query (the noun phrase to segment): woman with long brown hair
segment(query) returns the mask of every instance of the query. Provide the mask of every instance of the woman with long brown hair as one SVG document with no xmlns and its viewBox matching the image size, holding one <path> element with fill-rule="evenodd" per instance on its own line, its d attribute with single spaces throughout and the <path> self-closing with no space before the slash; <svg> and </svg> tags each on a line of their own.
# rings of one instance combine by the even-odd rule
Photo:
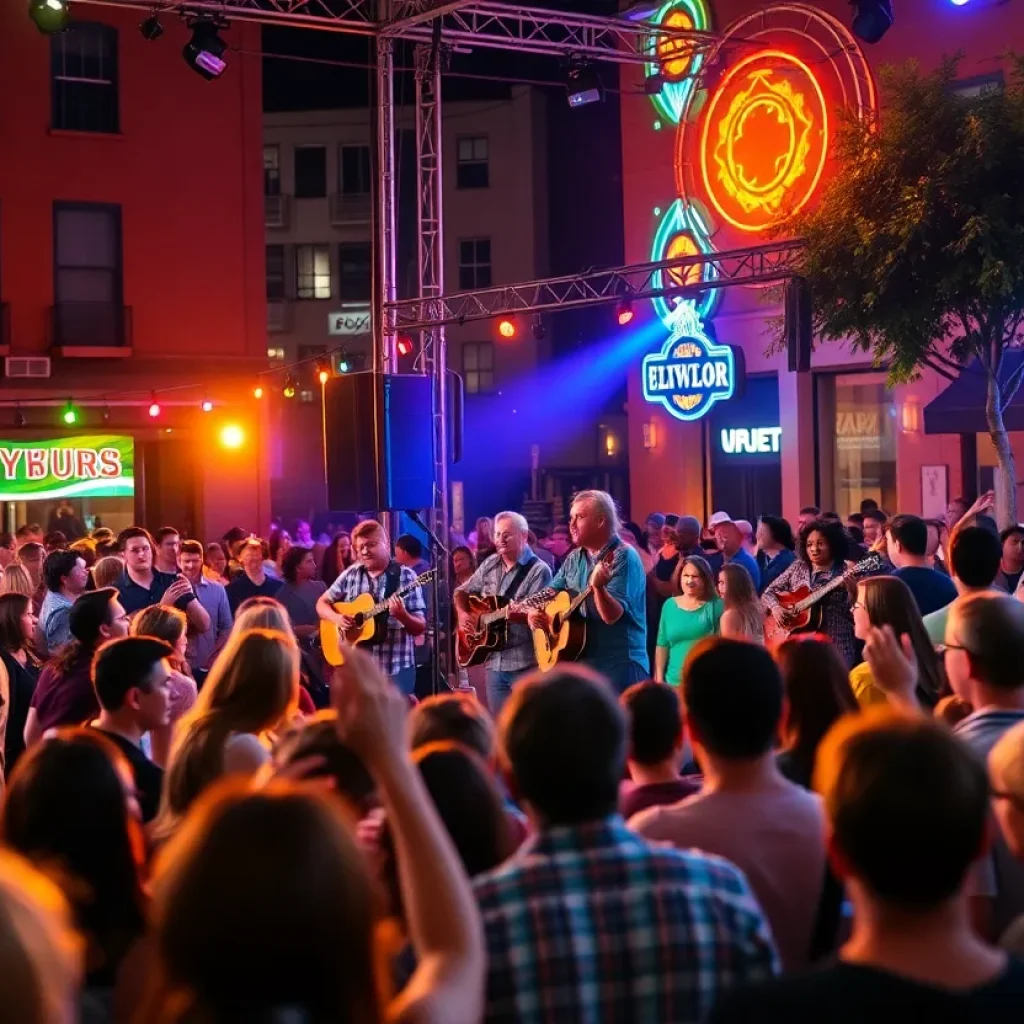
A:
<svg viewBox="0 0 1024 1024">
<path fill-rule="evenodd" d="M 29 708 L 41 668 L 34 646 L 37 619 L 29 597 L 21 593 L 7 592 L 0 595 L 0 660 L 2 664 L 5 685 L 1 694 L 4 702 L 0 715 L 3 727 L 0 737 L 3 754 L 2 770 L 8 777 L 25 749 L 24 730 Z"/>
<path fill-rule="evenodd" d="M 470 885 L 420 775 L 408 757 L 405 734 L 406 702 L 368 656 L 356 649 L 339 672 L 347 675 L 335 695 L 340 739 L 364 762 L 378 782 L 400 868 L 399 879 L 417 966 L 409 984 L 395 995 L 379 928 L 383 909 L 363 852 L 358 847 L 341 803 L 334 794 L 277 781 L 255 792 L 240 781 L 224 780 L 203 796 L 178 833 L 157 857 L 153 885 L 154 944 L 159 959 L 149 976 L 154 990 L 141 1020 L 154 1024 L 191 1021 L 262 1021 L 284 1016 L 314 1023 L 343 1021 L 355 1024 L 470 1022 L 482 1019 L 485 970 L 481 923 Z"/>
<path fill-rule="evenodd" d="M 764 644 L 764 614 L 750 572 L 741 564 L 727 563 L 720 569 L 717 587 L 718 593 L 723 602 L 723 609 L 720 622 L 720 632 L 722 636 L 760 644 Z"/>
<path fill-rule="evenodd" d="M 926 630 L 913 594 L 903 581 L 893 576 L 878 576 L 859 581 L 856 601 L 852 606 L 855 634 L 858 639 L 865 640 L 871 628 L 891 627 L 897 637 L 905 635 L 909 637 L 916 657 L 918 669 L 917 699 L 929 712 L 948 691 L 944 672 Z M 853 668 L 849 676 L 851 687 L 861 707 L 888 701 L 886 694 L 874 681 L 869 665 L 865 662 Z"/>
<path fill-rule="evenodd" d="M 783 716 L 780 726 L 780 750 L 777 760 L 779 770 L 791 781 L 810 789 L 818 746 L 835 721 L 844 714 L 857 711 L 859 706 L 850 685 L 847 669 L 841 657 L 827 638 L 809 635 L 786 641 L 775 651 L 775 658 L 783 678 L 784 690 Z"/>
<path fill-rule="evenodd" d="M 350 534 L 344 530 L 334 535 L 329 545 L 324 552 L 321 567 L 320 578 L 328 587 L 348 568 L 353 564 L 354 559 Z"/>
<path fill-rule="evenodd" d="M 691 556 L 680 561 L 672 577 L 672 591 L 675 596 L 669 598 L 662 608 L 655 657 L 655 680 L 675 686 L 680 685 L 683 664 L 690 649 L 700 640 L 717 632 L 723 608 L 722 601 L 716 596 L 715 585 L 709 563 L 701 556 Z"/>
<path fill-rule="evenodd" d="M 155 823 L 155 834 L 163 839 L 171 835 L 193 803 L 210 784 L 225 774 L 253 774 L 270 759 L 271 734 L 296 712 L 299 696 L 299 653 L 294 637 L 279 631 L 255 629 L 233 634 L 214 663 L 193 710 L 179 723 L 168 764 L 160 813 Z"/>
<path fill-rule="evenodd" d="M 197 699 L 197 686 L 185 657 L 187 642 L 187 620 L 184 612 L 172 606 L 160 604 L 147 607 L 137 614 L 131 623 L 130 634 L 136 636 L 148 636 L 163 640 L 174 648 L 174 655 L 169 659 L 171 671 L 168 680 L 170 699 L 170 714 L 167 726 L 151 731 L 151 759 L 159 766 L 166 767 L 169 758 L 173 734 L 177 722 L 194 707 Z"/>
</svg>

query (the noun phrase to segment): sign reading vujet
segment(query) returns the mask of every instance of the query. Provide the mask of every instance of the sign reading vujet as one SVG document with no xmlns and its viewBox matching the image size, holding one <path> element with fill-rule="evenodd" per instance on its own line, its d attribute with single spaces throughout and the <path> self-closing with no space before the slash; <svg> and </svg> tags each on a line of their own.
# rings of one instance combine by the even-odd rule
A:
<svg viewBox="0 0 1024 1024">
<path fill-rule="evenodd" d="M 134 441 L 129 436 L 90 435 L 43 441 L 14 441 L 0 440 L 0 500 L 32 500 L 90 496 L 129 497 L 134 494 Z"/>
<path fill-rule="evenodd" d="M 662 405 L 673 417 L 686 421 L 696 420 L 704 416 L 716 402 L 730 399 L 735 392 L 736 380 L 735 356 L 731 348 L 713 343 L 707 334 L 691 302 L 683 302 L 673 311 L 672 334 L 659 353 L 647 355 L 643 361 L 643 390 L 645 401 Z"/>
</svg>

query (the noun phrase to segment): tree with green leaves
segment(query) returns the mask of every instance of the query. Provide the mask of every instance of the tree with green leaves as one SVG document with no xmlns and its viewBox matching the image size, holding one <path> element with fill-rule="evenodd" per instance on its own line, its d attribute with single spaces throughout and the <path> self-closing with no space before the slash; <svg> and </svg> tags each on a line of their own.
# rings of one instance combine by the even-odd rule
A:
<svg viewBox="0 0 1024 1024">
<path fill-rule="evenodd" d="M 814 333 L 823 341 L 845 341 L 887 369 L 892 384 L 913 380 L 927 367 L 952 381 L 970 366 L 979 366 L 987 379 L 986 421 L 1000 471 L 996 510 L 1002 523 L 1016 522 L 1016 473 L 1003 413 L 1019 388 L 1024 362 L 1004 358 L 1024 337 L 1024 61 L 1017 61 L 1006 83 L 967 94 L 956 90 L 959 58 L 951 58 L 931 73 L 922 73 L 915 63 L 881 71 L 882 113 L 877 121 L 846 119 L 837 134 L 836 168 L 817 208 L 786 221 L 781 230 L 806 239 L 801 271 L 812 288 Z"/>
</svg>

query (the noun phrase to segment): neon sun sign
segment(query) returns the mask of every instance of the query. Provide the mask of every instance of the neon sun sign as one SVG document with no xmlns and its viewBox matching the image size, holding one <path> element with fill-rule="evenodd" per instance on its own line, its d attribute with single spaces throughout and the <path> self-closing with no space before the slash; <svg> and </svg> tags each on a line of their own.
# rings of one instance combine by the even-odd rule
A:
<svg viewBox="0 0 1024 1024">
<path fill-rule="evenodd" d="M 685 41 L 663 36 L 649 43 L 647 74 L 661 73 L 666 83 L 660 94 L 650 97 L 658 115 L 655 130 L 675 126 L 675 199 L 661 217 L 653 238 L 652 262 L 747 246 L 782 216 L 797 213 L 815 199 L 826 173 L 835 120 L 827 96 L 862 116 L 874 111 L 877 102 L 870 70 L 855 40 L 837 19 L 808 5 L 787 4 L 760 10 L 733 23 L 724 31 L 721 53 L 739 52 L 745 56 L 715 78 L 705 65 L 705 54 L 687 50 Z M 716 311 L 721 290 L 709 288 L 685 298 L 678 294 L 654 298 L 654 309 L 670 334 L 660 351 L 643 359 L 644 397 L 683 421 L 701 418 L 718 402 L 731 398 L 737 390 L 736 363 L 728 346 L 715 344 L 706 325 Z M 705 0 L 668 0 L 651 19 L 655 24 L 684 29 L 710 30 L 711 16 Z M 714 279 L 714 267 L 707 264 L 655 273 L 655 289 L 694 289 Z M 731 37 L 744 39 L 740 51 L 727 45 Z"/>
</svg>

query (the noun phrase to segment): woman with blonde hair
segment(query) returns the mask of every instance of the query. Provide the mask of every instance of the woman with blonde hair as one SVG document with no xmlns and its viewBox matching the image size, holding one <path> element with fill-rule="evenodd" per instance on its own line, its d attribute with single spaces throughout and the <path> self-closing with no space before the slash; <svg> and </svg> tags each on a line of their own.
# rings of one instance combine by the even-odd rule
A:
<svg viewBox="0 0 1024 1024">
<path fill-rule="evenodd" d="M 764 644 L 764 612 L 751 576 L 747 569 L 741 564 L 726 563 L 719 572 L 717 591 L 723 602 L 723 610 L 720 622 L 720 632 L 723 637 L 748 641 L 759 644 Z"/>
<path fill-rule="evenodd" d="M 469 882 L 421 776 L 408 757 L 405 735 L 406 701 L 368 656 L 356 650 L 341 670 L 344 683 L 335 694 L 339 737 L 375 775 L 387 813 L 416 966 L 408 985 L 395 994 L 380 927 L 383 909 L 366 860 L 356 842 L 341 802 L 332 794 L 277 780 L 257 791 L 236 781 L 223 781 L 204 795 L 179 831 L 157 858 L 153 882 L 153 937 L 159 960 L 150 976 L 153 991 L 142 1020 L 156 1024 L 192 1021 L 261 1021 L 277 1019 L 363 1024 L 447 1022 L 461 1024 L 483 1019 L 485 973 L 483 929 Z"/>
<path fill-rule="evenodd" d="M 18 593 L 32 599 L 36 593 L 29 570 L 20 562 L 15 561 L 4 567 L 0 584 L 0 593 Z"/>
<path fill-rule="evenodd" d="M 299 698 L 299 653 L 294 637 L 278 630 L 252 629 L 232 634 L 211 669 L 193 710 L 179 722 L 167 769 L 160 813 L 154 824 L 159 839 L 171 835 L 194 802 L 209 785 L 224 775 L 237 774 L 252 775 L 269 760 L 272 734 L 296 712 Z"/>
<path fill-rule="evenodd" d="M 152 761 L 164 768 L 168 763 L 174 730 L 177 722 L 194 707 L 197 699 L 197 687 L 185 657 L 187 638 L 187 619 L 184 612 L 172 606 L 159 604 L 147 607 L 137 614 L 131 623 L 130 634 L 136 636 L 147 636 L 163 640 L 174 648 L 174 655 L 170 660 L 171 673 L 168 678 L 170 712 L 168 725 L 150 732 Z"/>
<path fill-rule="evenodd" d="M 96 589 L 101 589 L 112 586 L 123 575 L 125 568 L 124 560 L 119 555 L 108 555 L 99 559 L 92 568 L 92 577 Z"/>
<path fill-rule="evenodd" d="M 3 978 L 3 1019 L 21 1024 L 72 1024 L 79 1019 L 78 1002 L 83 970 L 83 943 L 74 930 L 68 903 L 57 886 L 18 855 L 0 849 L 0 974 Z"/>
</svg>

